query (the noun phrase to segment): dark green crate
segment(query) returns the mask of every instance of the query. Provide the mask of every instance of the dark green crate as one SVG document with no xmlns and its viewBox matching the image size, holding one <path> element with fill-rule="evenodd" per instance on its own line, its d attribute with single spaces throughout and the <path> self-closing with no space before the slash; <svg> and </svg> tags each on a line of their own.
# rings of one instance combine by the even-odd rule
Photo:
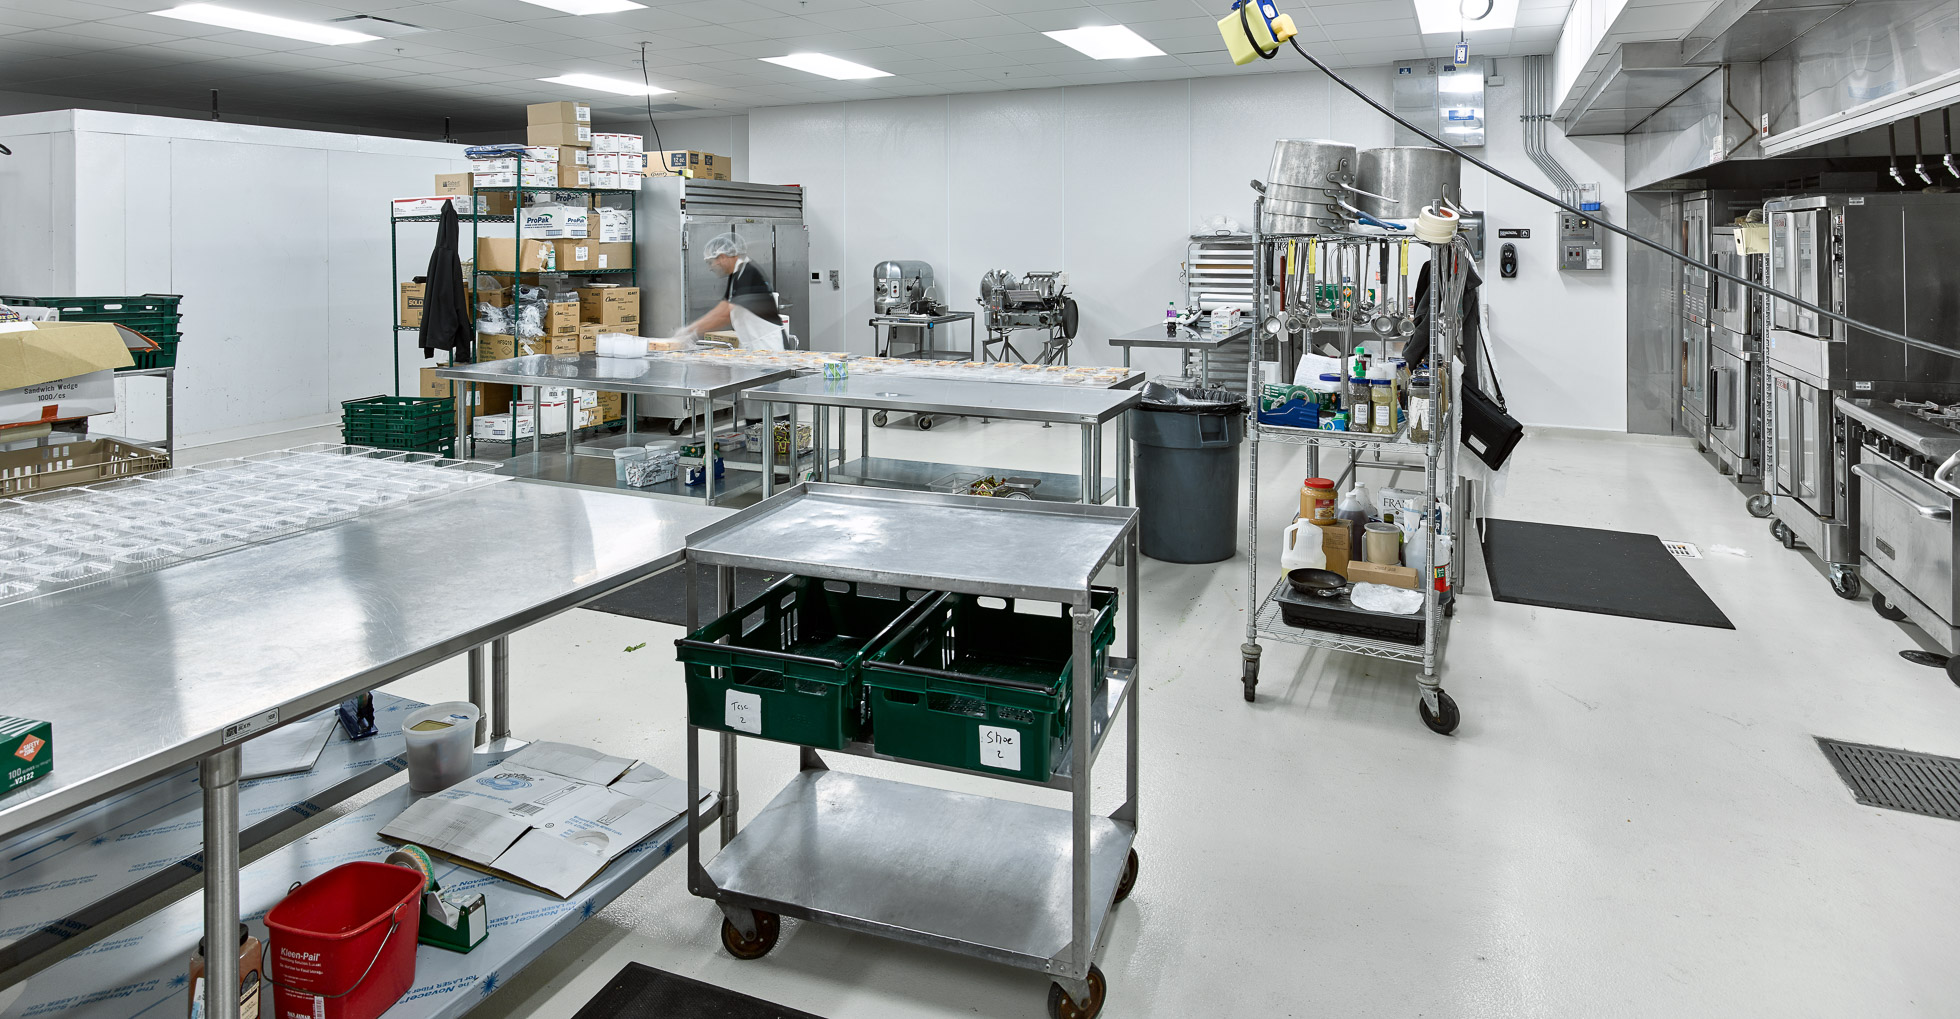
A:
<svg viewBox="0 0 1960 1019">
<path fill-rule="evenodd" d="M 349 445 L 360 446 L 392 451 L 433 453 L 446 457 L 453 457 L 456 449 L 454 436 L 444 436 L 436 439 L 417 441 L 396 441 L 350 436 L 343 432 L 343 441 Z"/>
<path fill-rule="evenodd" d="M 149 294 L 128 296 L 5 298 L 5 302 L 60 309 L 63 320 L 69 320 L 71 316 L 94 316 L 177 315 L 182 295 Z"/>
<path fill-rule="evenodd" d="M 933 596 L 915 591 L 881 598 L 855 583 L 788 576 L 757 598 L 676 642 L 678 657 L 685 665 L 690 723 L 695 726 L 819 748 L 838 749 L 863 736 L 867 718 L 859 672 L 862 659 L 896 634 Z M 756 700 L 760 716 L 745 727 L 729 715 L 729 693 L 747 694 Z"/>
<path fill-rule="evenodd" d="M 1012 599 L 984 599 L 975 595 L 947 594 L 935 600 L 898 636 L 866 660 L 862 672 L 870 708 L 875 750 L 891 757 L 1040 781 L 1050 779 L 1055 747 L 1068 731 L 1073 671 L 1073 630 L 1064 604 L 1054 616 L 1017 612 Z M 1096 690 L 1104 686 L 1108 653 L 1114 639 L 1118 594 L 1113 588 L 1095 588 L 1091 599 L 1097 618 L 1090 632 Z M 1018 767 L 1002 763 L 986 740 L 1011 735 L 1018 743 Z"/>
<path fill-rule="evenodd" d="M 148 336 L 159 345 L 156 351 L 130 351 L 134 364 L 125 370 L 149 369 L 175 366 L 179 339 L 175 334 L 170 334 L 167 338 L 161 335 L 152 335 Z"/>
<path fill-rule="evenodd" d="M 345 421 L 378 422 L 416 424 L 448 419 L 453 420 L 454 402 L 453 397 L 407 397 L 379 395 L 342 403 Z"/>
<path fill-rule="evenodd" d="M 411 426 L 397 425 L 376 425 L 343 421 L 343 440 L 350 444 L 387 446 L 394 448 L 422 445 L 455 437 L 455 427 L 453 422 Z"/>
</svg>

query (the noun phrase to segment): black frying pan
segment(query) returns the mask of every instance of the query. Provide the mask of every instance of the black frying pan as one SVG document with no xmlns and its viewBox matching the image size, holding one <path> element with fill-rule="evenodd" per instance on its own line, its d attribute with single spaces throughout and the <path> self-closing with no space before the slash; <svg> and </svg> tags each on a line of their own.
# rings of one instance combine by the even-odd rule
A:
<svg viewBox="0 0 1960 1019">
<path fill-rule="evenodd" d="M 1322 598 L 1332 598 L 1341 594 L 1347 587 L 1347 580 L 1334 571 L 1322 569 L 1295 569 L 1287 573 L 1287 580 L 1293 590 L 1303 595 Z"/>
</svg>

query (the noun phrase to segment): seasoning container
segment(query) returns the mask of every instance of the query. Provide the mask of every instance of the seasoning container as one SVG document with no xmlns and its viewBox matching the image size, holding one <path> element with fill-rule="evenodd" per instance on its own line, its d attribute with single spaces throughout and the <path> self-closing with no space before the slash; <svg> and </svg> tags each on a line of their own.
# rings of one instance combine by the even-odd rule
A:
<svg viewBox="0 0 1960 1019">
<path fill-rule="evenodd" d="M 1369 384 L 1372 407 L 1371 415 L 1372 429 L 1373 433 L 1393 435 L 1397 430 L 1397 417 L 1391 380 L 1383 379 L 1370 380 Z"/>
<path fill-rule="evenodd" d="M 1426 443 L 1429 439 L 1431 390 L 1430 377 L 1426 375 L 1417 375 L 1412 378 L 1409 389 L 1408 415 L 1410 426 L 1410 438 L 1411 442 Z"/>
<path fill-rule="evenodd" d="M 1348 430 L 1356 432 L 1372 431 L 1372 388 L 1367 379 L 1359 376 L 1350 380 L 1347 394 Z"/>
<path fill-rule="evenodd" d="M 251 935 L 247 924 L 239 923 L 238 957 L 240 1019 L 258 1019 L 260 1012 L 260 987 L 263 958 L 263 944 Z M 193 1019 L 202 1019 L 204 1012 L 204 986 L 207 940 L 200 937 L 196 955 L 190 960 L 188 978 L 190 999 L 187 1014 Z"/>
<path fill-rule="evenodd" d="M 1335 484 L 1331 479 L 1311 477 L 1304 480 L 1301 492 L 1300 517 L 1316 524 L 1330 524 L 1336 521 L 1335 511 L 1337 496 Z"/>
<path fill-rule="evenodd" d="M 1380 565 L 1401 566 L 1401 551 L 1402 533 L 1394 524 L 1370 521 L 1364 525 L 1363 536 L 1364 557 L 1366 562 Z"/>
</svg>

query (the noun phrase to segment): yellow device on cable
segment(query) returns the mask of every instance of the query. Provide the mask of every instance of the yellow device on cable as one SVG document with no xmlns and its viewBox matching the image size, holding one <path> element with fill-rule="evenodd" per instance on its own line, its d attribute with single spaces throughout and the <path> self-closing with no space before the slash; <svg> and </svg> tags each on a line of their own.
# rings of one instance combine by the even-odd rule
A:
<svg viewBox="0 0 1960 1019">
<path fill-rule="evenodd" d="M 1232 12 L 1218 22 L 1222 36 L 1235 65 L 1245 65 L 1256 59 L 1270 59 L 1276 54 L 1282 43 L 1292 38 L 1297 30 L 1290 16 L 1279 13 L 1272 0 L 1235 0 Z"/>
</svg>

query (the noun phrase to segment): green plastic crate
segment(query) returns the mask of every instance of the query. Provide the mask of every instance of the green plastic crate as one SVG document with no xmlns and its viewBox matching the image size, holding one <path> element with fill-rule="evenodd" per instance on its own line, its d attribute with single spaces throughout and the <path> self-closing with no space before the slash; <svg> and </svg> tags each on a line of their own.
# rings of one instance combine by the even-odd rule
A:
<svg viewBox="0 0 1960 1019">
<path fill-rule="evenodd" d="M 982 772 L 1008 774 L 1033 781 L 1049 780 L 1055 747 L 1068 731 L 1073 671 L 1073 630 L 1064 605 L 1054 616 L 1017 612 L 1012 599 L 984 599 L 975 595 L 949 594 L 937 598 L 913 619 L 905 631 L 865 661 L 862 672 L 870 707 L 875 750 L 891 757 Z M 1096 690 L 1104 687 L 1108 652 L 1114 641 L 1118 591 L 1096 587 L 1091 596 L 1097 618 L 1090 632 Z"/>
<path fill-rule="evenodd" d="M 159 345 L 156 351 L 130 351 L 134 362 L 129 368 L 118 370 L 129 370 L 174 367 L 180 340 L 178 336 L 174 334 L 145 334 Z"/>
<path fill-rule="evenodd" d="M 182 295 L 147 294 L 129 296 L 4 298 L 5 303 L 56 308 L 62 312 L 62 319 L 67 320 L 74 316 L 106 316 L 177 315 Z M 91 320 L 120 320 L 118 319 L 96 318 Z"/>
<path fill-rule="evenodd" d="M 453 422 L 454 401 L 452 397 L 407 397 L 379 395 L 342 403 L 343 415 L 345 421 L 391 425 L 418 425 L 442 421 Z"/>
<path fill-rule="evenodd" d="M 935 597 L 919 591 L 887 598 L 866 593 L 858 583 L 790 576 L 772 586 L 759 597 L 676 642 L 678 657 L 685 665 L 689 720 L 694 726 L 818 748 L 839 749 L 865 735 L 866 711 L 859 671 L 864 658 L 896 634 Z"/>
</svg>

